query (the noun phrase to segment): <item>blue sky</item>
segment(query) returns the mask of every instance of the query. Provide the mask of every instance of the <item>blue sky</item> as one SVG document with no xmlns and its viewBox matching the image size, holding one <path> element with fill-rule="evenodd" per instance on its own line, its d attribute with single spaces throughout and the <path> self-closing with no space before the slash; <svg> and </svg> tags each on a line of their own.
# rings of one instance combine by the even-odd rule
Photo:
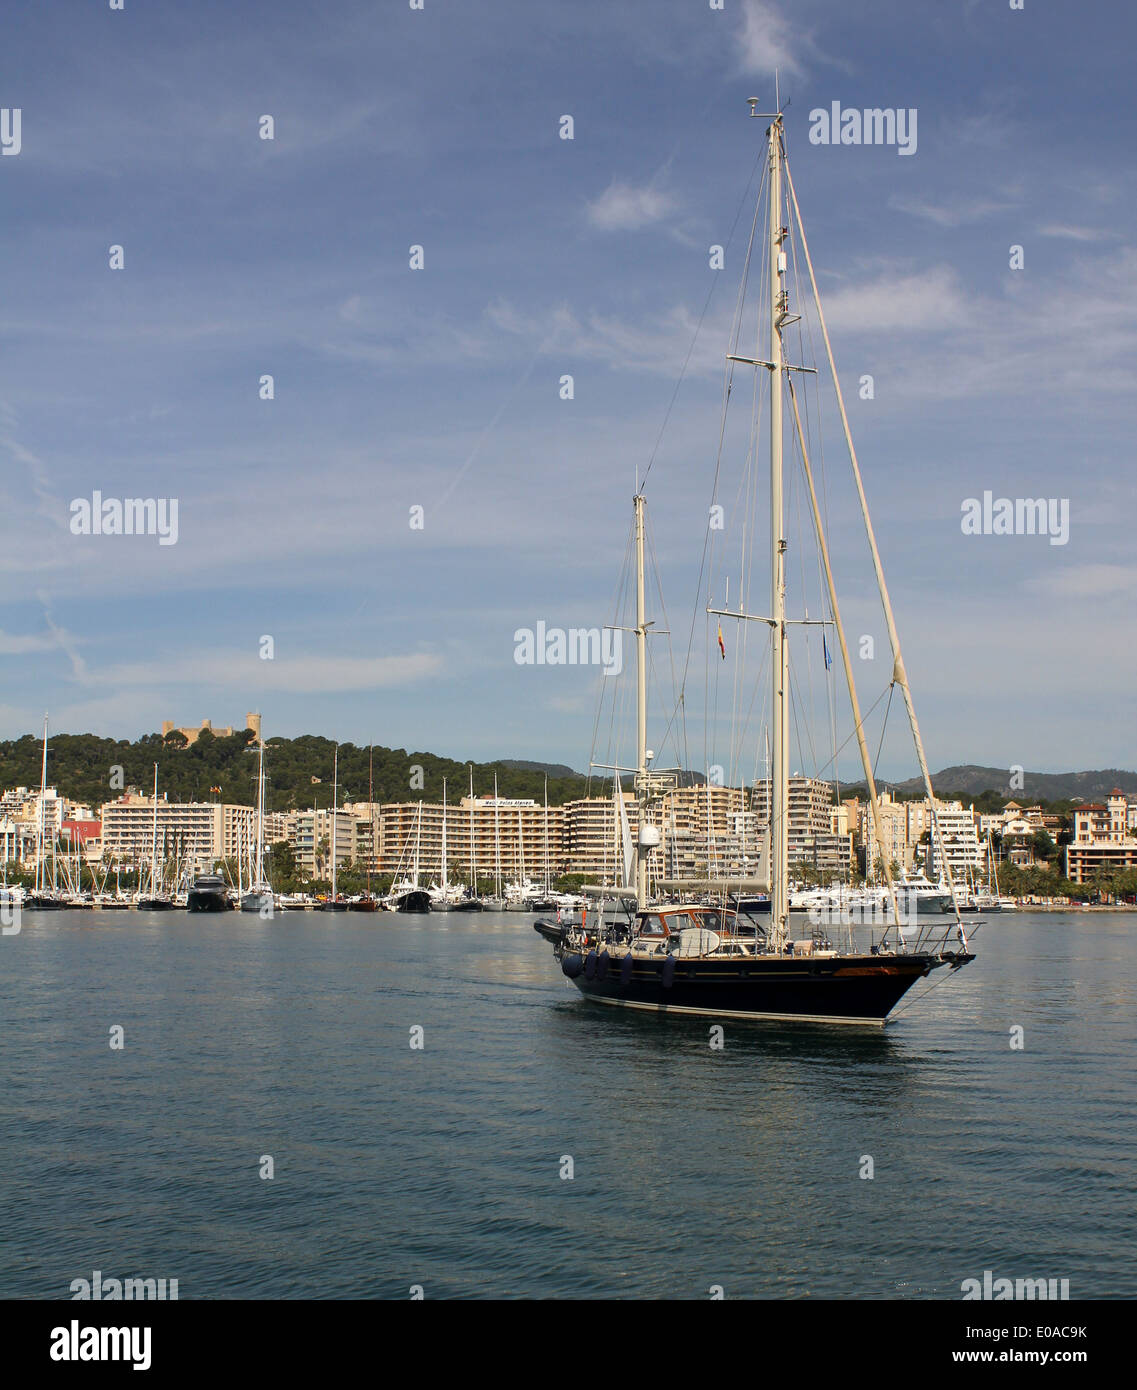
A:
<svg viewBox="0 0 1137 1390">
<path fill-rule="evenodd" d="M 726 243 L 762 141 L 744 99 L 770 100 L 778 66 L 790 155 L 931 761 L 1049 769 L 1136 765 L 1134 379 L 1137 303 L 1130 7 L 1002 3 L 742 3 L 493 0 L 312 4 L 133 3 L 123 11 L 67 0 L 5 16 L 0 106 L 22 110 L 21 153 L 0 158 L 0 737 L 37 729 L 46 708 L 56 728 L 128 737 L 174 722 L 232 724 L 260 708 L 267 734 L 313 733 L 480 759 L 509 756 L 586 765 L 600 680 L 594 668 L 520 668 L 513 660 L 515 628 L 608 622 L 626 544 L 635 478 L 650 456 L 709 292 L 714 291 L 647 484 L 653 531 L 679 664 L 693 610 L 718 435 L 722 366 L 749 208 L 718 272 L 708 269 L 708 246 Z M 884 635 L 862 541 L 838 481 L 840 437 L 826 433 L 834 555 L 850 632 Z M 1070 542 L 961 534 L 960 502 L 989 488 L 997 496 L 1070 498 Z M 810 145 L 809 111 L 832 103 L 918 110 L 918 150 Z M 70 502 L 102 495 L 179 498 L 179 539 L 71 535 Z M 914 762 L 889 728 L 883 771 L 909 776 Z M 863 673 L 866 705 L 888 684 L 886 661 Z M 274 375 L 275 400 L 257 398 L 261 374 Z M 861 374 L 874 375 L 875 399 L 857 398 Z M 124 246 L 125 270 L 108 269 L 110 245 Z M 1024 246 L 1025 269 L 1009 270 L 1010 245 Z M 574 140 L 557 138 L 561 115 L 574 116 Z M 275 660 L 258 659 L 261 635 L 274 637 Z M 275 119 L 275 140 L 257 138 L 264 113 Z M 574 400 L 558 398 L 561 375 L 574 376 Z M 425 269 L 408 268 L 411 245 L 424 247 Z"/>
</svg>

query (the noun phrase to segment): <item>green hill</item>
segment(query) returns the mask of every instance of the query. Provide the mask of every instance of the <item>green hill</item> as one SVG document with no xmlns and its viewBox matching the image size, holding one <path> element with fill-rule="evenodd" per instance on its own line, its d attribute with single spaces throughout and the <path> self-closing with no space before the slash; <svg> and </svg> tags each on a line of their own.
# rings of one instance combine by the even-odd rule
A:
<svg viewBox="0 0 1137 1390">
<path fill-rule="evenodd" d="M 257 762 L 252 732 L 244 729 L 225 738 L 203 732 L 190 747 L 176 731 L 164 739 L 155 732 L 133 742 L 101 738 L 92 734 L 57 734 L 49 740 L 48 783 L 70 798 L 98 807 L 132 784 L 147 792 L 153 785 L 153 763 L 159 763 L 159 792 L 173 801 L 214 800 L 211 788 L 221 787 L 221 800 L 251 804 L 255 795 Z M 332 793 L 334 742 L 321 736 L 306 735 L 293 739 L 266 740 L 266 774 L 270 809 L 283 810 L 330 806 Z M 448 798 L 456 802 L 469 791 L 469 765 L 428 753 L 374 746 L 373 800 L 385 802 L 419 800 L 441 802 L 445 777 Z M 543 801 L 545 782 L 543 766 L 500 762 L 474 764 L 474 785 L 477 795 L 493 794 L 495 771 L 501 796 Z M 18 786 L 39 787 L 43 741 L 31 734 L 0 743 L 0 789 Z M 339 803 L 368 799 L 369 748 L 347 743 L 339 746 Z M 569 776 L 549 776 L 549 804 L 558 805 L 586 794 L 587 779 L 570 772 Z"/>
</svg>

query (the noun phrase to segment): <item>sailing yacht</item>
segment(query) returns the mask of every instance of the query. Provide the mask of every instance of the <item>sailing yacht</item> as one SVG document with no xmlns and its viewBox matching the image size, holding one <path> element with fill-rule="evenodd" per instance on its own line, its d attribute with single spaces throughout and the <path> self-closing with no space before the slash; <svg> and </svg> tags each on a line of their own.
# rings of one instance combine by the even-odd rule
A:
<svg viewBox="0 0 1137 1390">
<path fill-rule="evenodd" d="M 348 911 L 349 903 L 337 893 L 337 847 L 336 843 L 338 815 L 338 743 L 334 753 L 333 792 L 331 807 L 331 892 L 329 898 L 317 904 L 317 909 L 323 911 Z M 314 816 L 314 822 L 318 824 L 318 818 Z"/>
<path fill-rule="evenodd" d="M 805 260 L 894 657 L 892 683 L 901 692 L 932 812 L 932 827 L 945 862 L 932 787 L 868 509 L 786 153 L 782 110 L 761 114 L 753 97 L 749 115 L 767 120 L 764 186 L 768 216 L 762 231 L 760 192 L 751 244 L 762 246 L 765 275 L 754 274 L 769 295 L 760 313 L 765 338 L 763 355 L 745 354 L 737 341 L 743 298 L 728 356 L 730 380 L 738 367 L 767 372 L 769 448 L 770 598 L 766 616 L 707 600 L 707 613 L 720 622 L 725 618 L 765 626 L 769 639 L 771 765 L 766 882 L 726 882 L 721 906 L 706 906 L 691 889 L 714 884 L 665 882 L 660 886 L 686 895 L 654 908 L 649 897 L 649 860 L 662 839 L 657 814 L 669 780 L 652 770 L 647 741 L 645 555 L 645 495 L 638 484 L 634 499 L 636 699 L 635 836 L 627 855 L 629 873 L 618 893 L 635 901 L 624 923 L 589 912 L 587 925 L 540 919 L 534 929 L 552 945 L 563 974 L 592 1002 L 663 1013 L 881 1026 L 912 985 L 944 967 L 953 972 L 974 959 L 957 910 L 951 923 L 925 915 L 914 931 L 902 933 L 897 884 L 892 880 L 873 770 L 834 584 L 823 517 L 812 470 L 810 434 L 802 426 L 794 375 L 813 371 L 788 360 L 783 331 L 802 316 L 790 312 L 787 251 L 796 244 Z M 829 620 L 839 644 L 858 747 L 870 799 L 874 837 L 884 869 L 891 911 L 881 924 L 839 932 L 815 922 L 791 921 L 789 841 L 790 681 L 788 629 L 817 618 L 791 618 L 787 609 L 788 547 L 785 522 L 783 425 L 787 405 L 827 592 Z M 751 915 L 727 905 L 726 891 L 747 892 L 769 890 L 769 913 Z M 757 445 L 759 392 L 755 383 L 752 438 Z M 752 254 L 748 249 L 742 284 L 745 292 Z M 957 900 L 949 869 L 945 868 L 952 904 Z"/>
<path fill-rule="evenodd" d="M 255 830 L 255 842 L 251 859 L 249 889 L 240 897 L 240 908 L 242 912 L 259 914 L 263 917 L 271 918 L 274 910 L 274 901 L 272 889 L 265 872 L 264 863 L 264 845 L 265 841 L 264 822 L 265 790 L 264 765 L 264 737 L 258 737 L 258 785 Z"/>
<path fill-rule="evenodd" d="M 523 822 L 521 808 L 517 809 L 517 854 L 516 865 L 517 877 L 505 885 L 503 909 L 508 912 L 533 912 L 535 903 L 542 893 L 539 885 L 526 875 L 524 861 L 523 834 Z"/>
<path fill-rule="evenodd" d="M 154 763 L 152 842 L 150 865 L 150 884 L 148 893 L 141 893 L 137 904 L 140 911 L 173 911 L 177 905 L 172 897 L 163 891 L 163 876 L 157 853 L 158 783 L 158 764 Z"/>
<path fill-rule="evenodd" d="M 63 897 L 56 888 L 55 874 L 54 831 L 52 837 L 53 846 L 52 861 L 52 881 L 49 887 L 47 871 L 46 779 L 48 748 L 48 716 L 45 712 L 44 722 L 41 785 L 37 808 L 36 845 L 36 868 L 34 885 L 31 893 L 25 895 L 22 905 L 25 909 L 36 910 L 59 908 L 65 905 Z"/>
<path fill-rule="evenodd" d="M 469 815 L 470 872 L 470 883 L 468 891 L 452 900 L 449 910 L 464 912 L 484 911 L 484 901 L 477 895 L 477 874 L 475 828 L 475 808 L 473 778 L 473 764 L 470 768 L 469 797 L 468 801 Z"/>
<path fill-rule="evenodd" d="M 481 899 L 492 912 L 502 912 L 505 907 L 505 896 L 502 891 L 501 882 L 501 798 L 498 794 L 497 773 L 493 774 L 493 893 L 488 897 Z"/>
<path fill-rule="evenodd" d="M 366 872 L 366 888 L 365 893 L 351 900 L 348 907 L 352 911 L 373 913 L 379 911 L 380 904 L 371 891 L 371 871 L 376 859 L 376 821 L 373 797 L 373 744 L 369 751 L 368 814 L 371 833 Z"/>
<path fill-rule="evenodd" d="M 383 901 L 387 910 L 405 913 L 424 914 L 433 910 L 430 891 L 419 887 L 421 835 L 423 805 L 420 800 L 414 831 L 413 858 L 410 875 L 394 883 Z M 410 836 L 404 850 L 404 854 L 411 853 Z"/>
<path fill-rule="evenodd" d="M 427 891 L 432 911 L 447 912 L 458 909 L 464 898 L 464 894 L 460 886 L 451 885 L 448 880 L 447 815 L 447 781 L 444 777 L 443 785 L 442 822 L 439 882 L 431 884 Z"/>
<path fill-rule="evenodd" d="M 543 887 L 532 899 L 530 906 L 533 911 L 554 911 L 560 906 L 557 896 L 552 890 L 550 880 L 549 834 L 548 777 L 545 773 L 544 782 L 544 872 Z"/>
</svg>

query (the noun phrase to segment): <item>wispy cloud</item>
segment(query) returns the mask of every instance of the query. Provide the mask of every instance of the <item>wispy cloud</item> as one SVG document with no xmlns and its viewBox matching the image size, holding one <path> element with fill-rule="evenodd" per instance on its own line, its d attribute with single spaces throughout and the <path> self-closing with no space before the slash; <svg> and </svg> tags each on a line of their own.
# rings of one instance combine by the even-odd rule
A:
<svg viewBox="0 0 1137 1390">
<path fill-rule="evenodd" d="M 494 320 L 500 327 L 533 340 L 555 336 L 559 349 L 567 354 L 601 361 L 618 370 L 656 372 L 674 378 L 684 361 L 698 327 L 698 317 L 688 306 L 680 304 L 636 321 L 591 311 L 580 317 L 565 305 L 534 315 L 524 315 L 513 306 L 499 301 L 492 308 Z M 729 328 L 729 312 L 724 309 L 718 318 L 705 321 L 688 367 L 688 372 L 721 372 Z"/>
<path fill-rule="evenodd" d="M 1137 593 L 1137 565 L 1126 565 L 1101 563 L 1075 566 L 1059 569 L 1032 578 L 1023 585 L 1032 591 L 1070 598 L 1103 598 L 1121 594 L 1131 600 Z"/>
<path fill-rule="evenodd" d="M 588 218 L 591 224 L 603 230 L 634 230 L 661 221 L 674 210 L 675 201 L 672 195 L 652 185 L 637 187 L 614 180 L 598 198 L 588 204 Z"/>
<path fill-rule="evenodd" d="M 1012 207 L 1012 203 L 987 200 L 960 200 L 945 204 L 932 202 L 920 197 L 894 193 L 888 200 L 888 207 L 930 221 L 941 227 L 949 229 L 981 221 L 995 213 L 1005 211 Z"/>
<path fill-rule="evenodd" d="M 1072 240 L 1080 242 L 1095 242 L 1105 240 L 1115 239 L 1116 234 L 1106 230 L 1059 224 L 1047 224 L 1039 228 L 1039 234 L 1045 237 Z"/>
<path fill-rule="evenodd" d="M 845 332 L 874 333 L 926 332 L 959 326 L 967 320 L 967 297 L 954 270 L 941 264 L 920 272 L 882 274 L 870 281 L 848 285 L 822 296 L 826 321 L 832 329 Z"/>
<path fill-rule="evenodd" d="M 15 414 L 10 406 L 4 405 L 0 410 L 0 448 L 6 450 L 14 461 L 27 469 L 33 494 L 36 498 L 40 514 L 50 520 L 60 529 L 66 529 L 66 521 L 59 499 L 54 490 L 46 466 L 37 454 L 28 449 L 12 433 L 17 423 Z"/>
<path fill-rule="evenodd" d="M 776 72 L 800 77 L 805 71 L 794 49 L 794 32 L 786 18 L 767 0 L 744 0 L 742 11 L 742 25 L 738 35 L 741 65 L 746 73 L 763 76 L 771 76 Z"/>
<path fill-rule="evenodd" d="M 304 694 L 366 691 L 405 686 L 442 674 L 445 665 L 440 654 L 426 652 L 370 657 L 329 656 L 313 652 L 298 653 L 264 661 L 244 650 L 219 650 L 190 657 L 169 657 L 153 661 L 115 664 L 99 671 L 84 671 L 83 682 L 89 686 L 157 689 L 196 686 L 247 691 Z"/>
<path fill-rule="evenodd" d="M 10 634 L 0 630 L 0 655 L 22 655 L 34 652 L 55 651 L 59 644 L 53 636 L 26 634 Z"/>
<path fill-rule="evenodd" d="M 54 621 L 50 610 L 48 597 L 40 591 L 38 595 L 43 608 L 44 620 L 54 640 L 54 645 L 64 652 L 70 661 L 75 679 L 82 681 L 88 680 L 88 672 L 86 664 L 79 653 L 74 639 L 67 630 L 58 626 Z"/>
</svg>

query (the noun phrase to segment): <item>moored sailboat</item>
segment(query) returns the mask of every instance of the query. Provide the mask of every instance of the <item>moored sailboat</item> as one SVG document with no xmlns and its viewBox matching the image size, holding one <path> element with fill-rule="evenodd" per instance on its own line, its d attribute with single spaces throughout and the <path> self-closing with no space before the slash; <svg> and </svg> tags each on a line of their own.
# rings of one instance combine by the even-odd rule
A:
<svg viewBox="0 0 1137 1390">
<path fill-rule="evenodd" d="M 330 896 L 317 904 L 317 910 L 333 912 L 347 911 L 349 906 L 347 900 L 337 893 L 337 833 L 338 811 L 338 743 L 334 751 L 333 794 L 331 808 L 331 831 L 330 842 L 331 864 L 331 889 Z"/>
<path fill-rule="evenodd" d="M 64 907 L 66 903 L 54 880 L 55 857 L 53 852 L 53 878 L 49 886 L 47 875 L 46 791 L 48 744 L 48 716 L 45 712 L 44 724 L 40 795 L 37 803 L 36 866 L 33 890 L 24 896 L 21 907 L 28 910 L 48 910 Z"/>
<path fill-rule="evenodd" d="M 373 796 L 373 745 L 369 751 L 368 814 L 371 833 L 368 857 L 366 868 L 366 888 L 365 893 L 350 900 L 348 909 L 352 911 L 373 913 L 379 911 L 380 903 L 371 893 L 371 875 L 376 856 L 376 823 Z"/>
<path fill-rule="evenodd" d="M 248 890 L 240 896 L 240 911 L 247 913 L 256 913 L 265 918 L 271 918 L 274 913 L 274 900 L 272 888 L 267 878 L 264 866 L 264 842 L 265 838 L 264 819 L 265 795 L 264 760 L 264 739 L 258 734 L 258 781 L 255 829 L 255 838 L 249 872 L 250 878 Z"/>
<path fill-rule="evenodd" d="M 158 773 L 158 764 L 154 763 L 154 770 L 152 840 L 150 867 L 150 884 L 148 892 L 140 894 L 137 905 L 140 911 L 170 911 L 177 907 L 173 897 L 163 891 L 162 872 L 158 859 L 157 848 Z"/>
<path fill-rule="evenodd" d="M 421 829 L 423 806 L 420 800 L 413 838 L 413 857 L 409 876 L 393 883 L 389 892 L 383 900 L 387 910 L 414 914 L 427 914 L 433 909 L 430 892 L 419 885 L 420 867 Z M 411 853 L 410 836 L 404 850 L 404 854 Z"/>
</svg>

